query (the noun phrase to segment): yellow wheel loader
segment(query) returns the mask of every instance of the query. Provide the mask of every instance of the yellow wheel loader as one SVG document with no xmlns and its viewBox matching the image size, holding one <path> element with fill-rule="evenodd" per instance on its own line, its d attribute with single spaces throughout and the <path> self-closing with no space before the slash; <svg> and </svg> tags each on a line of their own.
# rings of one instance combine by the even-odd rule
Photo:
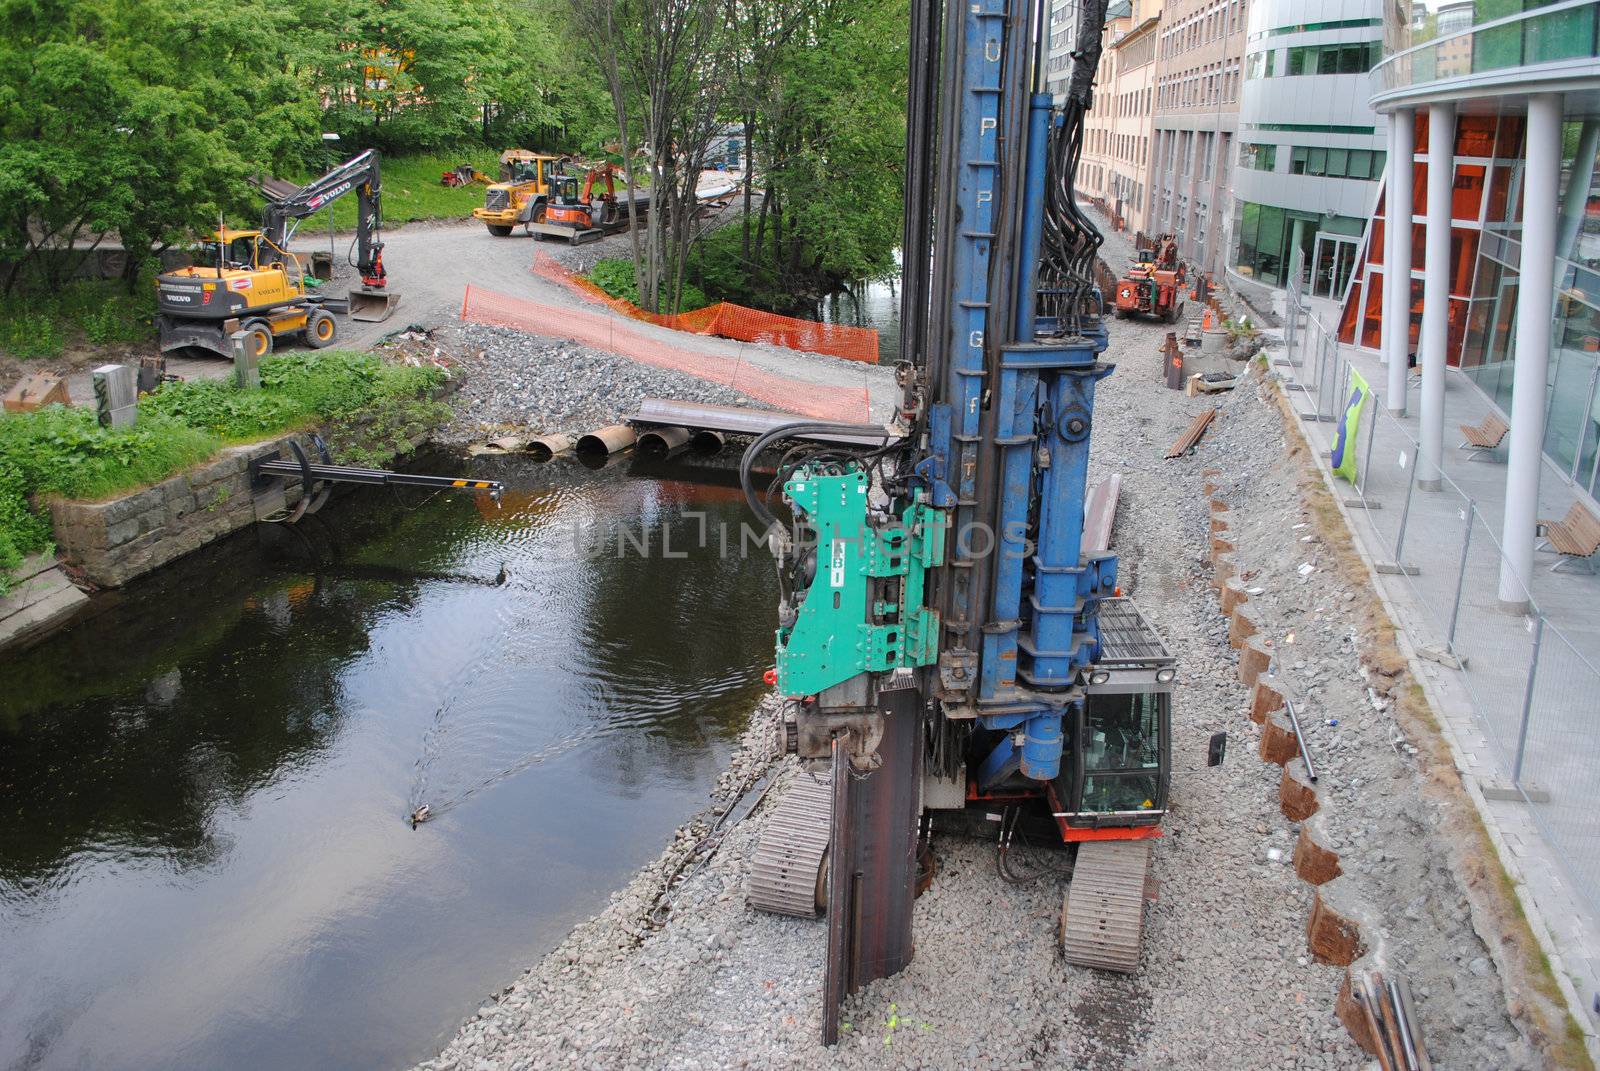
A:
<svg viewBox="0 0 1600 1071">
<path fill-rule="evenodd" d="M 347 313 L 356 321 L 379 322 L 391 315 L 400 297 L 388 290 L 382 259 L 379 156 L 369 149 L 303 188 L 272 181 L 263 185 L 269 196 L 261 229 L 221 229 L 203 247 L 197 264 L 157 276 L 157 325 L 162 352 L 190 350 L 231 356 L 231 334 L 243 330 L 257 356 L 271 352 L 277 339 L 297 334 L 313 349 L 333 345 L 339 333 L 334 313 Z M 287 247 L 296 224 L 354 190 L 360 198 L 353 262 L 363 283 L 343 298 L 326 297 L 307 286 L 304 265 Z"/>
<path fill-rule="evenodd" d="M 549 179 L 562 172 L 564 158 L 515 149 L 502 154 L 502 181 L 489 185 L 485 192 L 485 207 L 473 210 L 473 217 L 483 222 L 490 234 L 499 237 L 510 236 L 516 225 L 542 222 L 549 195 Z"/>
</svg>

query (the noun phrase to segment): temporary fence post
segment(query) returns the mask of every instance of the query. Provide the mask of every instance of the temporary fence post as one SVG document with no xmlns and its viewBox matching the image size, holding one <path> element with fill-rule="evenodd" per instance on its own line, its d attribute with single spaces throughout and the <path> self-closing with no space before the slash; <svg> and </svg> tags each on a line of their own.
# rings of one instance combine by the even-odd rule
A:
<svg viewBox="0 0 1600 1071">
<path fill-rule="evenodd" d="M 1377 429 L 1379 402 L 1378 397 L 1374 391 L 1369 398 L 1371 412 L 1370 417 L 1369 431 L 1362 464 L 1358 489 L 1362 501 L 1367 501 L 1367 486 L 1371 455 Z"/>
<path fill-rule="evenodd" d="M 1408 485 L 1398 529 L 1395 554 L 1396 562 L 1400 562 L 1402 555 L 1402 551 L 1415 484 L 1415 476 L 1417 456 L 1415 450 L 1408 464 Z"/>
<path fill-rule="evenodd" d="M 1521 777 L 1525 754 L 1526 739 L 1531 715 L 1531 707 L 1535 686 L 1537 666 L 1540 652 L 1545 619 L 1541 615 L 1536 618 L 1534 637 L 1527 676 L 1526 687 L 1514 763 L 1512 781 L 1517 787 L 1521 789 Z"/>
<path fill-rule="evenodd" d="M 1415 485 L 1415 471 L 1416 453 L 1414 449 L 1408 462 L 1404 449 L 1400 455 L 1401 464 L 1408 469 L 1409 477 L 1396 539 L 1394 561 L 1390 563 L 1377 563 L 1374 568 L 1378 573 L 1409 575 L 1415 575 L 1418 571 L 1417 567 L 1403 564 L 1402 553 L 1410 506 Z"/>
<path fill-rule="evenodd" d="M 1466 520 L 1462 541 L 1460 562 L 1453 606 L 1447 636 L 1447 647 L 1454 653 L 1454 643 L 1464 584 L 1465 573 L 1468 559 L 1474 517 L 1476 513 L 1475 502 L 1469 499 L 1464 515 Z"/>
</svg>

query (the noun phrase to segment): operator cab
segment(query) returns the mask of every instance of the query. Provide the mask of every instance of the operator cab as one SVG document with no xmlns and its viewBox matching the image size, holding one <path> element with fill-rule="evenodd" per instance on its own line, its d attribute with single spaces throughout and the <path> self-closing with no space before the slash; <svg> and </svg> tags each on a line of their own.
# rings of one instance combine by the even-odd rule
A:
<svg viewBox="0 0 1600 1071">
<path fill-rule="evenodd" d="M 258 244 L 261 238 L 260 231 L 245 231 L 223 230 L 202 244 L 194 266 L 198 268 L 216 269 L 220 262 L 225 270 L 244 271 L 254 271 L 259 265 Z"/>
<path fill-rule="evenodd" d="M 1130 599 L 1103 599 L 1098 612 L 1102 656 L 1084 673 L 1084 703 L 1076 705 L 1061 773 L 1051 784 L 1058 823 L 1069 837 L 1069 830 L 1155 826 L 1167 810 L 1171 776 L 1171 713 L 1176 661 Z"/>
<path fill-rule="evenodd" d="M 551 199 L 555 204 L 573 205 L 578 203 L 579 193 L 579 187 L 578 176 L 566 174 L 552 174 L 549 179 L 549 187 Z"/>
</svg>

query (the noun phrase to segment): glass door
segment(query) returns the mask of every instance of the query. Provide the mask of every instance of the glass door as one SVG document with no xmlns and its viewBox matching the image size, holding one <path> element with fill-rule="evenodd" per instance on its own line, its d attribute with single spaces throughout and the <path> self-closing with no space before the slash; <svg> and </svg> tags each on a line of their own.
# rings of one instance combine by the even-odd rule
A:
<svg viewBox="0 0 1600 1071">
<path fill-rule="evenodd" d="M 1347 236 L 1319 233 L 1316 237 L 1312 267 L 1311 283 L 1313 296 L 1338 300 L 1343 297 L 1357 261 L 1358 240 Z"/>
</svg>

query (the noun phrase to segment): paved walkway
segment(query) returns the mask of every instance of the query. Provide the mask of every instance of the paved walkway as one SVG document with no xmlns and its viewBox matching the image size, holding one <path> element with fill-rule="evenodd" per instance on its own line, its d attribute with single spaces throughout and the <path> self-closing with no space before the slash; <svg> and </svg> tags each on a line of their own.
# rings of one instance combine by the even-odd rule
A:
<svg viewBox="0 0 1600 1071">
<path fill-rule="evenodd" d="M 1341 347 L 1341 355 L 1379 394 L 1378 418 L 1366 414 L 1356 446 L 1364 463 L 1362 487 L 1345 495 L 1350 526 L 1370 562 L 1405 567 L 1380 577 L 1378 588 L 1415 647 L 1448 656 L 1420 662 L 1422 677 L 1468 785 L 1507 864 L 1536 909 L 1528 912 L 1575 1007 L 1594 1054 L 1600 1021 L 1600 886 L 1600 724 L 1600 577 L 1575 568 L 1552 574 L 1553 554 L 1537 554 L 1531 594 L 1537 613 L 1511 616 L 1498 608 L 1499 542 L 1504 504 L 1505 452 L 1475 460 L 1457 449 L 1460 424 L 1476 424 L 1493 408 L 1487 397 L 1455 369 L 1446 373 L 1444 489 L 1437 492 L 1409 491 L 1420 413 L 1420 378 L 1411 376 L 1405 416 L 1396 421 L 1386 413 L 1385 370 L 1376 357 Z M 1540 516 L 1561 517 L 1573 500 L 1573 491 L 1547 463 L 1540 484 Z M 1302 420 L 1325 471 L 1338 424 L 1331 420 Z M 1533 801 L 1509 790 L 1521 743 L 1521 782 Z M 1280 371 L 1311 383 L 1313 371 L 1280 367 Z M 1310 410 L 1316 391 L 1294 396 L 1302 410 Z M 1537 670 L 1529 687 L 1529 667 L 1537 655 Z M 1335 322 L 1327 310 L 1317 310 L 1325 323 Z M 1327 414 L 1338 391 L 1327 391 Z M 1450 653 L 1465 664 L 1455 669 Z"/>
</svg>

